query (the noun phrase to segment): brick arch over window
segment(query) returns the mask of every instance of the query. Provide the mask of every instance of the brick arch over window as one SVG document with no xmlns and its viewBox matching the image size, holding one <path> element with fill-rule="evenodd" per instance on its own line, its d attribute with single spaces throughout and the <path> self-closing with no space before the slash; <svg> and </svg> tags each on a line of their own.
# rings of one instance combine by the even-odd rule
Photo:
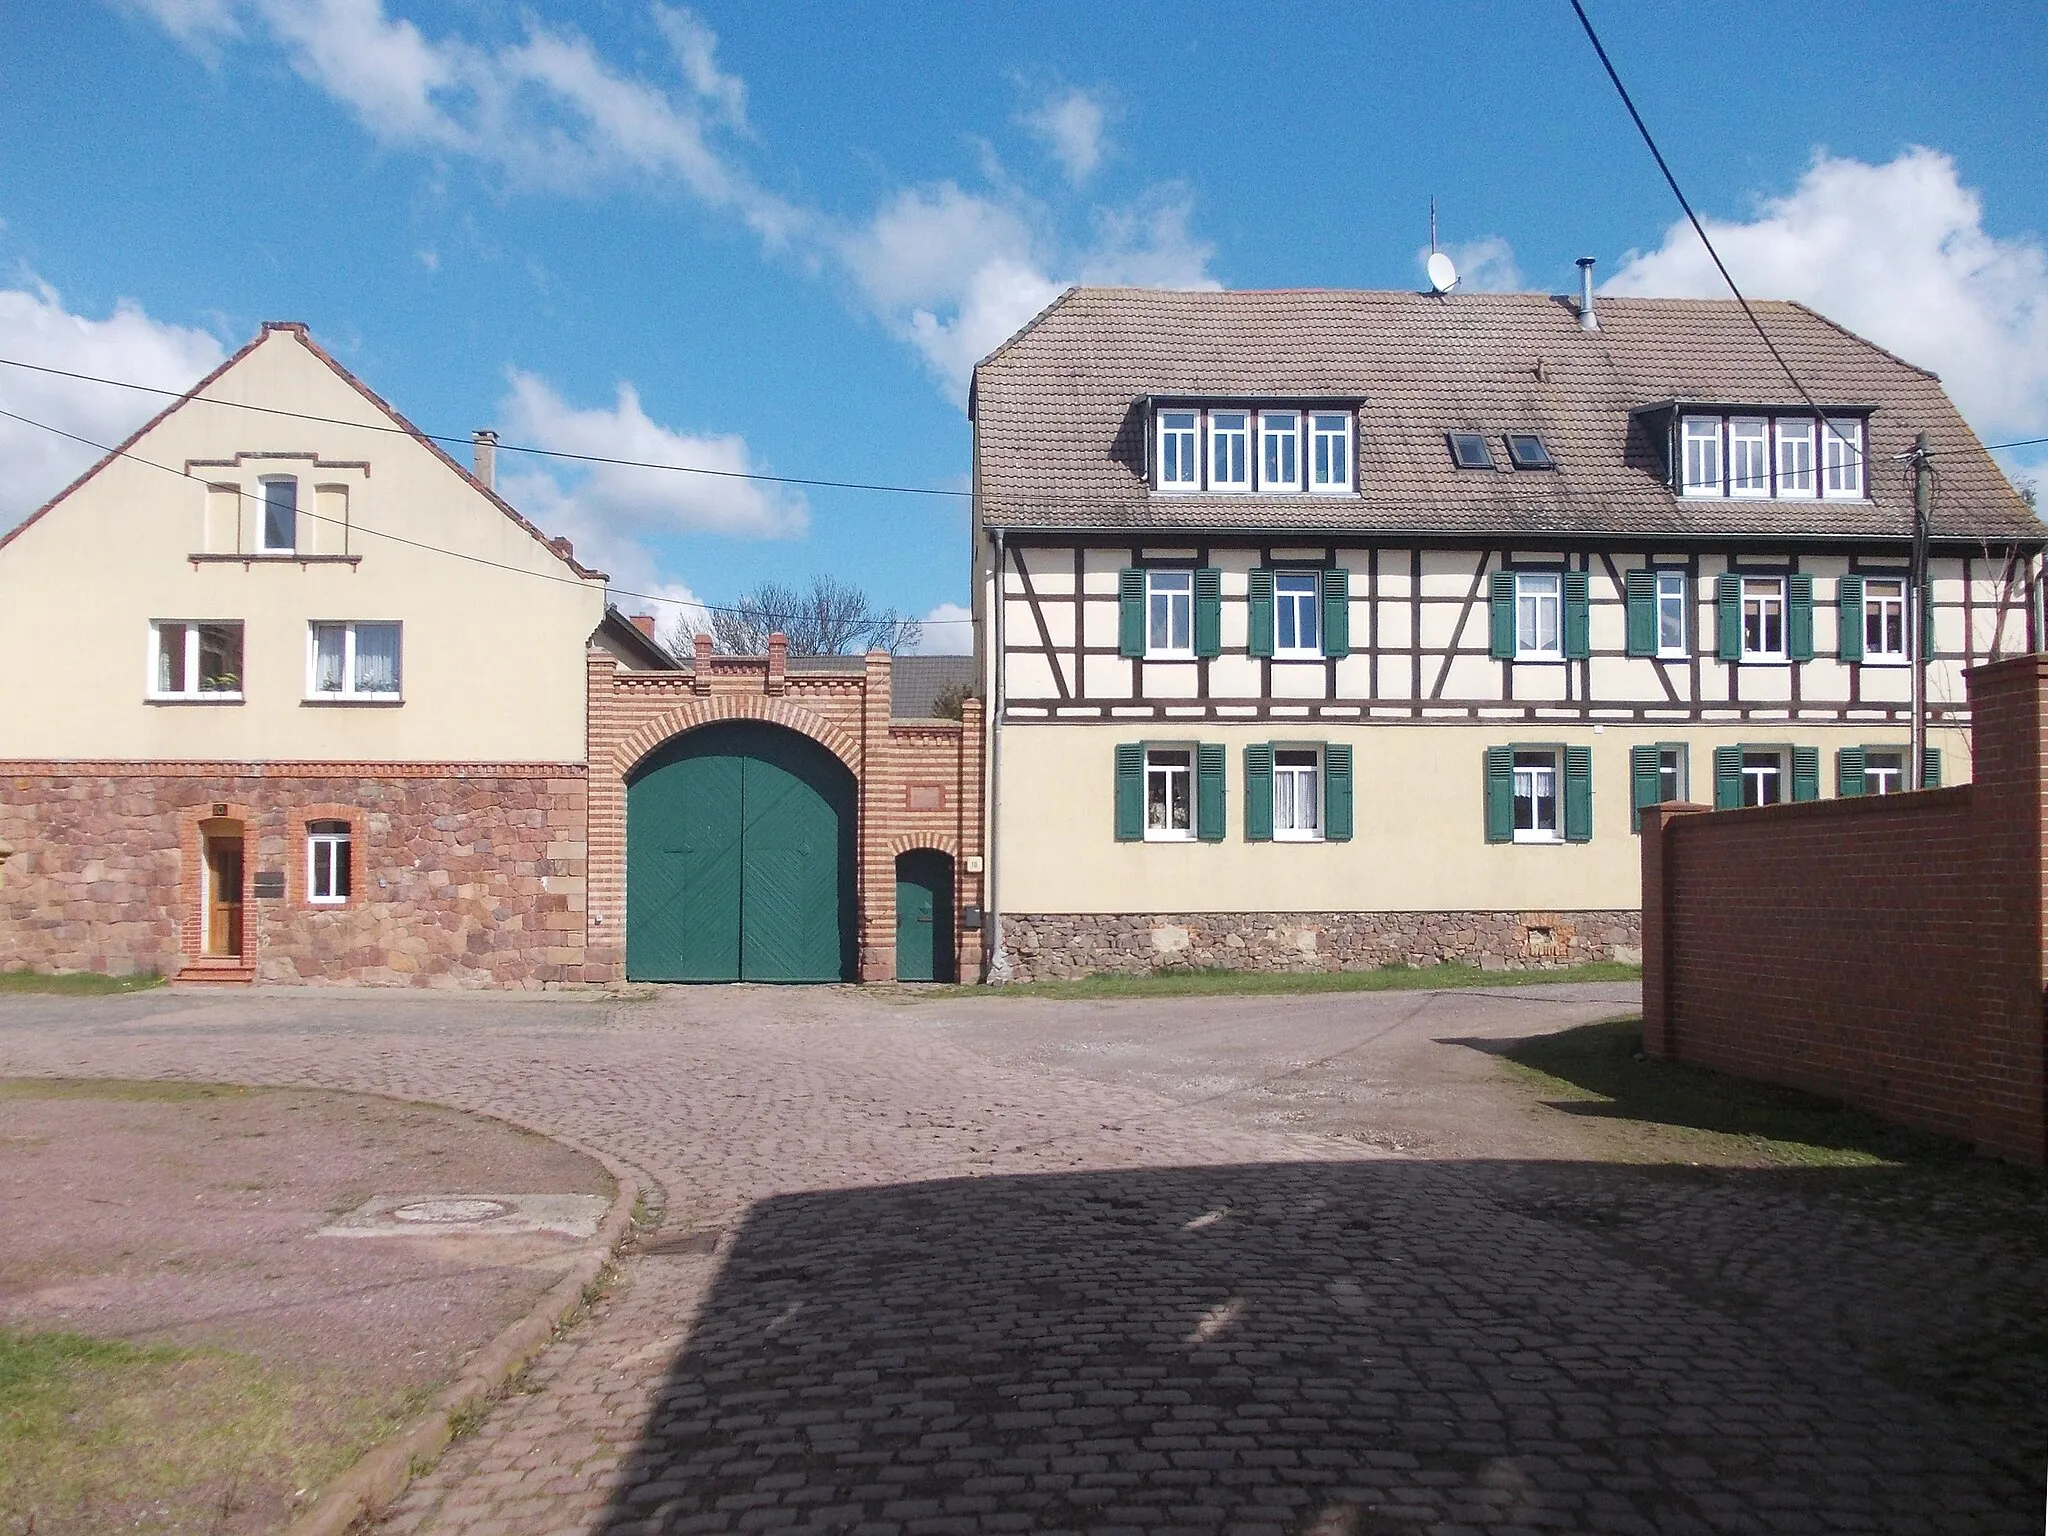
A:
<svg viewBox="0 0 2048 1536">
<path fill-rule="evenodd" d="M 614 749 L 613 769 L 622 781 L 655 749 L 679 734 L 708 725 L 733 720 L 753 720 L 780 726 L 815 740 L 829 750 L 856 776 L 860 775 L 862 754 L 856 738 L 842 727 L 809 710 L 782 699 L 742 695 L 722 695 L 696 701 L 666 712 L 636 728 Z"/>
<path fill-rule="evenodd" d="M 897 836 L 885 845 L 886 854 L 892 859 L 910 851 L 927 850 L 941 852 L 956 860 L 958 856 L 958 839 L 954 834 L 938 832 L 916 832 Z"/>
<path fill-rule="evenodd" d="M 352 883 L 359 888 L 363 879 L 365 858 L 368 853 L 364 814 L 360 807 L 334 802 L 315 802 L 294 807 L 289 813 L 285 870 L 288 906 L 294 908 L 312 905 L 308 888 L 310 824 L 317 821 L 343 822 L 349 829 Z M 355 893 L 346 904 L 320 904 L 315 910 L 332 911 L 356 905 L 362 898 Z"/>
</svg>

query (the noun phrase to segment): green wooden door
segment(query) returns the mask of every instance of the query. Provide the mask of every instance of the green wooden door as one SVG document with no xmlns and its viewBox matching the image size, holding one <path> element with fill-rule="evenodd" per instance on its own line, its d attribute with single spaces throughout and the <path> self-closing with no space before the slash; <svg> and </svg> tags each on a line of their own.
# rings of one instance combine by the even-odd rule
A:
<svg viewBox="0 0 2048 1536">
<path fill-rule="evenodd" d="M 954 980 L 954 948 L 952 930 L 952 859 L 946 854 L 931 850 L 914 850 L 898 856 L 896 887 L 896 978 L 901 981 Z"/>
<path fill-rule="evenodd" d="M 627 807 L 627 973 L 632 979 L 660 981 L 827 981 L 851 978 L 855 960 L 854 869 L 855 788 L 851 774 L 826 749 L 795 733 L 752 722 L 732 722 L 690 732 L 661 748 L 629 783 Z"/>
</svg>

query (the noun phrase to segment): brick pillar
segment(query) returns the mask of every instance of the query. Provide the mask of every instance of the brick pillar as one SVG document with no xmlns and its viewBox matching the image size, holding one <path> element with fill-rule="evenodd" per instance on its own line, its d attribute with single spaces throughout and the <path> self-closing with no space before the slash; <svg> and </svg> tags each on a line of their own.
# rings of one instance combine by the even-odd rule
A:
<svg viewBox="0 0 2048 1536">
<path fill-rule="evenodd" d="M 1675 997 L 1672 986 L 1672 945 L 1674 938 L 1670 909 L 1674 825 L 1686 816 L 1706 812 L 1709 806 L 1674 802 L 1644 809 L 1641 816 L 1642 902 L 1641 933 L 1643 962 L 1642 995 L 1645 1054 L 1668 1060 L 1679 1055 Z"/>
<path fill-rule="evenodd" d="M 1975 1139 L 1980 1150 L 2038 1166 L 2048 1163 L 2048 1020 L 2044 1020 L 2048 931 L 2044 931 L 2044 822 L 2048 822 L 2048 772 L 2044 772 L 2044 725 L 2048 725 L 2048 655 L 2031 654 L 1973 669 L 1968 675 L 1973 727 L 1972 842 L 1981 914 L 1975 926 L 1979 947 L 1975 1047 Z"/>
<path fill-rule="evenodd" d="M 860 778 L 859 847 L 859 978 L 864 981 L 891 981 L 895 977 L 895 866 L 887 841 L 891 821 L 880 798 L 891 792 L 902 794 L 889 731 L 892 661 L 888 652 L 871 648 L 865 657 L 862 709 L 863 758 Z"/>
<path fill-rule="evenodd" d="M 786 691 L 788 644 L 785 634 L 778 631 L 770 634 L 767 644 L 767 662 L 765 692 L 769 695 L 780 695 Z"/>
<path fill-rule="evenodd" d="M 712 690 L 712 668 L 713 638 L 709 633 L 700 631 L 695 634 L 693 642 L 693 670 L 692 683 L 693 691 L 699 695 L 708 695 Z"/>
<path fill-rule="evenodd" d="M 587 652 L 586 731 L 587 775 L 585 783 L 586 853 L 584 948 L 585 979 L 615 981 L 624 977 L 624 905 L 625 805 L 624 784 L 615 764 L 616 750 L 630 726 L 620 710 L 616 687 L 617 663 L 610 654 L 593 645 Z"/>
<path fill-rule="evenodd" d="M 956 909 L 972 905 L 982 909 L 986 925 L 984 825 L 983 793 L 984 777 L 984 705 L 977 696 L 963 700 L 957 795 L 956 835 L 960 856 L 956 864 Z M 981 981 L 985 959 L 986 926 L 972 933 L 956 926 L 958 941 L 958 979 L 964 981 Z"/>
</svg>

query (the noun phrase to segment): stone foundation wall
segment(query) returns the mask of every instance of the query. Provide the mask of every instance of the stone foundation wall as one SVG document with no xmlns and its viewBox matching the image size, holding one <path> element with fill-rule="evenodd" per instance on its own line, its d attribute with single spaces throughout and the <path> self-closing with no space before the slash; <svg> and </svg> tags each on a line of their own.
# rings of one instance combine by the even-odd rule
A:
<svg viewBox="0 0 2048 1536">
<path fill-rule="evenodd" d="M 586 785 L 582 767 L 466 765 L 142 765 L 146 771 L 0 763 L 0 968 L 178 973 L 199 959 L 198 823 L 222 806 L 244 824 L 244 953 L 258 982 L 527 988 L 610 979 L 585 973 Z M 313 905 L 306 898 L 305 822 L 315 818 L 346 818 L 352 829 L 352 895 L 344 906 Z M 283 896 L 255 896 L 259 874 L 283 874 Z"/>
<path fill-rule="evenodd" d="M 1641 915 L 1633 910 L 1568 912 L 1382 912 L 1148 914 L 1002 914 L 1002 937 L 1017 981 L 1103 973 L 1140 973 L 1169 968 L 1215 968 L 1272 971 L 1364 970 L 1398 962 L 1419 965 L 1450 961 L 1501 969 L 1573 965 L 1598 960 L 1640 960 Z"/>
</svg>

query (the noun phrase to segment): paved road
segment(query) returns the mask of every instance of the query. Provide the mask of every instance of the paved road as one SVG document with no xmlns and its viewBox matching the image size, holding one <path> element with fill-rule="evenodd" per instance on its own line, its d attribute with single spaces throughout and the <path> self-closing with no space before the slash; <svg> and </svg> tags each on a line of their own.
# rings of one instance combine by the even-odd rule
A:
<svg viewBox="0 0 2048 1536">
<path fill-rule="evenodd" d="M 837 989 L 674 991 L 648 1002 L 293 994 L 0 1000 L 0 1071 L 168 1075 L 365 1088 L 491 1112 L 602 1149 L 644 1171 L 666 1194 L 662 1224 L 598 1309 L 393 1512 L 388 1531 L 436 1536 L 807 1529 L 916 1533 L 1075 1530 L 1338 1533 L 2037 1531 L 2048 1430 L 2038 1382 L 2048 1351 L 2048 1285 L 2038 1192 L 2017 1187 L 2009 1224 L 1952 1209 L 1895 1176 L 1602 1165 L 1574 1126 L 1503 1083 L 1476 1042 L 1545 1031 L 1627 1010 L 1625 989 L 1061 1005 L 1014 999 L 910 1005 Z"/>
</svg>

